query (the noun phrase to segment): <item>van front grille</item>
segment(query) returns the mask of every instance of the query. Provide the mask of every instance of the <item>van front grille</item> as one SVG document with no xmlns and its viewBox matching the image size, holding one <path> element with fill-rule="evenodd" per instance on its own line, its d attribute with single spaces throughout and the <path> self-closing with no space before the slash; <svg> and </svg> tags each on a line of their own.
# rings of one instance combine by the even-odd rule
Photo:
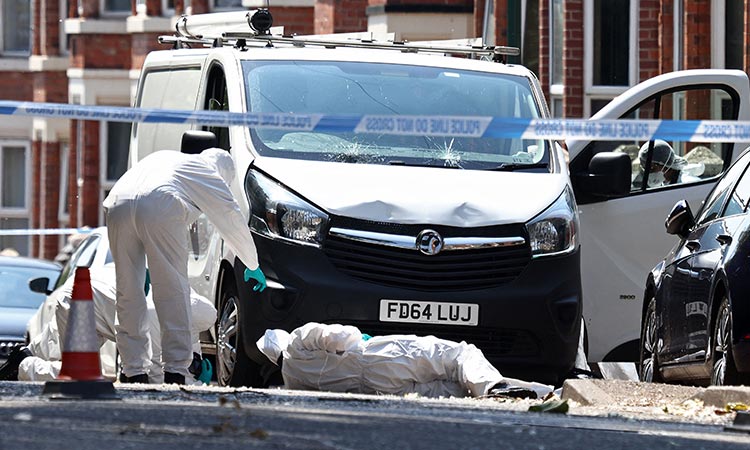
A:
<svg viewBox="0 0 750 450">
<path fill-rule="evenodd" d="M 480 249 L 444 251 L 436 255 L 425 255 L 415 249 L 407 249 L 362 242 L 335 235 L 328 235 L 323 246 L 323 250 L 333 265 L 342 272 L 355 278 L 377 284 L 408 289 L 428 291 L 449 291 L 491 288 L 509 283 L 516 279 L 528 264 L 531 258 L 529 243 L 521 245 Z M 471 230 L 441 229 L 433 226 L 443 237 L 458 236 L 480 236 L 488 234 L 486 229 Z M 402 234 L 416 236 L 424 227 L 408 226 L 413 230 L 399 230 L 411 232 Z M 497 236 L 519 236 L 519 233 L 505 233 Z"/>
</svg>

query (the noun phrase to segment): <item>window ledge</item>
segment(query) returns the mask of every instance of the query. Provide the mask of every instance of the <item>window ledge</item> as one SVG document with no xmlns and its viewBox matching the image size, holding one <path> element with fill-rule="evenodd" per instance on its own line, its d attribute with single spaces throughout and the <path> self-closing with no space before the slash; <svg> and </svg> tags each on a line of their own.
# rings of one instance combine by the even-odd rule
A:
<svg viewBox="0 0 750 450">
<path fill-rule="evenodd" d="M 138 15 L 128 17 L 126 21 L 126 29 L 128 33 L 165 33 L 174 32 L 177 19 L 177 17 L 171 18 L 164 17 L 142 16 Z"/>
<path fill-rule="evenodd" d="M 66 19 L 64 22 L 64 30 L 66 34 L 76 35 L 81 34 L 128 34 L 127 24 L 125 20 L 99 19 L 79 19 Z"/>
<path fill-rule="evenodd" d="M 68 69 L 69 65 L 69 57 L 55 56 L 54 57 L 39 55 L 33 55 L 28 60 L 28 64 L 29 70 L 33 72 L 54 71 L 64 71 Z"/>
<path fill-rule="evenodd" d="M 274 0 L 273 6 L 278 8 L 279 7 L 314 7 L 315 0 Z M 242 0 L 242 6 L 248 8 L 252 8 L 254 9 L 267 7 L 268 3 L 266 0 Z"/>
</svg>

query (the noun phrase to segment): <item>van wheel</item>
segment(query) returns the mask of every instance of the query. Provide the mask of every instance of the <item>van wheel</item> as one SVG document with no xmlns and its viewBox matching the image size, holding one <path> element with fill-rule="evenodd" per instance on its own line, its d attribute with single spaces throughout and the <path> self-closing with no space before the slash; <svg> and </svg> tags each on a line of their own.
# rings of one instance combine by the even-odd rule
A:
<svg viewBox="0 0 750 450">
<path fill-rule="evenodd" d="M 257 364 L 250 360 L 246 353 L 242 342 L 240 312 L 240 302 L 237 292 L 236 284 L 233 277 L 225 275 L 222 285 L 219 319 L 217 326 L 216 373 L 217 381 L 220 386 L 253 386 L 253 374 L 258 372 Z"/>
<path fill-rule="evenodd" d="M 640 353 L 639 380 L 646 382 L 662 382 L 663 379 L 659 370 L 657 351 L 658 334 L 657 330 L 656 301 L 653 295 L 650 300 L 642 322 L 642 326 L 640 340 Z"/>
</svg>

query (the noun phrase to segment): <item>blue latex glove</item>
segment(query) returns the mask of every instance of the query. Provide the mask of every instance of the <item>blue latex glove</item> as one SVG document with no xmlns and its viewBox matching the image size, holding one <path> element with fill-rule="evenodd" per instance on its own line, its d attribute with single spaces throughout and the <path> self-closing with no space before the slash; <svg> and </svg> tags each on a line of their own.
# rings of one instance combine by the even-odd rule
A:
<svg viewBox="0 0 750 450">
<path fill-rule="evenodd" d="M 212 365 L 209 360 L 203 359 L 201 363 L 201 367 L 202 369 L 201 374 L 196 378 L 200 381 L 207 385 L 211 382 L 213 372 Z"/>
<path fill-rule="evenodd" d="M 253 270 L 246 268 L 244 272 L 244 281 L 247 282 L 251 279 L 253 279 L 257 281 L 256 285 L 253 288 L 254 291 L 263 291 L 267 286 L 266 280 L 265 276 L 259 267 Z"/>
</svg>

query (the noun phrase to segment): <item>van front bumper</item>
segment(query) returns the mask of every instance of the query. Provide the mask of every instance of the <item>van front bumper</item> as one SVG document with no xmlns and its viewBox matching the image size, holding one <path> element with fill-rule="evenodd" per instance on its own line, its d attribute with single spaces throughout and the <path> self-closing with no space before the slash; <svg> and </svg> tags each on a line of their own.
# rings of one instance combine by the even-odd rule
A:
<svg viewBox="0 0 750 450">
<path fill-rule="evenodd" d="M 239 283 L 241 334 L 244 348 L 251 358 L 258 358 L 255 343 L 266 329 L 283 329 L 290 331 L 308 322 L 339 323 L 357 326 L 362 332 L 371 335 L 405 334 L 430 335 L 454 341 L 465 341 L 478 347 L 492 364 L 505 376 L 554 384 L 558 383 L 573 367 L 577 352 L 582 310 L 579 250 L 568 254 L 531 259 L 514 279 L 507 283 L 490 287 L 444 290 L 412 289 L 384 285 L 356 278 L 340 270 L 322 249 L 289 244 L 254 235 L 261 267 L 269 280 L 269 286 L 261 293 L 252 291 L 247 284 Z M 380 305 L 382 299 L 393 300 L 478 304 L 479 320 L 476 326 L 389 322 L 379 321 Z M 234 268 L 237 280 L 242 280 L 243 265 L 236 259 Z"/>
</svg>

